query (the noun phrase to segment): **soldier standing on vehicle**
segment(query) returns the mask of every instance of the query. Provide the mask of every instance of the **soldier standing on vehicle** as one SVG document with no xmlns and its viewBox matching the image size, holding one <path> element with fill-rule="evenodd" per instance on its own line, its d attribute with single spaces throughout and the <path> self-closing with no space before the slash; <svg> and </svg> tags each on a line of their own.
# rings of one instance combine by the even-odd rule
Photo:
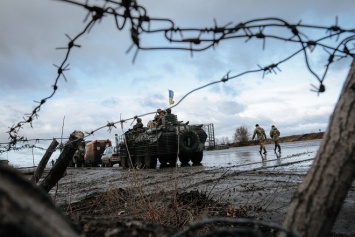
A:
<svg viewBox="0 0 355 237">
<path fill-rule="evenodd" d="M 257 124 L 255 125 L 256 127 L 253 134 L 252 139 L 253 141 L 255 137 L 257 134 L 257 138 L 258 140 L 260 145 L 260 149 L 259 153 L 261 154 L 263 148 L 264 151 L 263 154 L 266 154 L 267 152 L 265 148 L 264 141 L 267 137 L 266 136 L 265 131 L 262 127 Z"/>
<path fill-rule="evenodd" d="M 160 127 L 162 126 L 162 119 L 165 115 L 166 111 L 165 113 L 165 110 L 158 109 L 157 112 L 159 113 L 159 117 L 157 121 L 157 126 Z"/>
<path fill-rule="evenodd" d="M 166 112 L 165 110 L 161 110 L 159 114 L 159 118 L 161 118 L 165 116 Z"/>
<path fill-rule="evenodd" d="M 275 153 L 277 148 L 278 148 L 278 152 L 281 153 L 281 148 L 279 144 L 279 140 L 280 134 L 279 130 L 273 125 L 272 124 L 270 132 L 270 136 L 275 143 L 275 147 L 274 149 Z"/>
<path fill-rule="evenodd" d="M 143 128 L 143 124 L 141 118 L 137 118 L 137 122 L 133 127 L 134 130 L 141 129 Z"/>
<path fill-rule="evenodd" d="M 148 128 L 152 128 L 157 127 L 158 121 L 157 123 L 159 116 L 157 113 L 154 117 L 154 119 L 149 121 L 147 125 Z"/>
<path fill-rule="evenodd" d="M 163 116 L 162 121 L 162 122 L 165 126 L 176 125 L 178 124 L 177 117 L 177 116 L 171 113 L 171 108 L 167 108 L 166 110 L 166 114 Z"/>
</svg>

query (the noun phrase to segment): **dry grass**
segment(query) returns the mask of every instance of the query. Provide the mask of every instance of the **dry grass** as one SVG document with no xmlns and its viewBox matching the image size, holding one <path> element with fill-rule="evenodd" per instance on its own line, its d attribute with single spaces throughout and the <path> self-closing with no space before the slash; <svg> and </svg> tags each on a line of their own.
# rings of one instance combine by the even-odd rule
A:
<svg viewBox="0 0 355 237">
<path fill-rule="evenodd" d="M 84 200 L 79 203 L 71 204 L 71 208 L 67 208 L 68 214 L 72 216 L 94 216 L 98 217 L 102 216 L 109 217 L 125 218 L 127 217 L 164 225 L 180 229 L 195 221 L 205 217 L 218 216 L 227 216 L 228 206 L 219 204 L 213 200 L 208 198 L 206 194 L 196 191 L 178 193 L 174 191 L 166 191 L 156 189 L 152 192 L 142 195 L 141 190 L 133 189 L 126 190 L 122 189 L 113 188 L 95 197 L 91 197 Z"/>
<path fill-rule="evenodd" d="M 222 192 L 217 192 L 218 197 L 217 202 L 211 194 L 212 190 L 207 190 L 203 192 L 197 190 L 189 191 L 183 191 L 192 183 L 180 183 L 178 177 L 177 168 L 172 176 L 171 174 L 164 183 L 160 183 L 148 182 L 150 177 L 143 176 L 144 172 L 135 170 L 127 171 L 123 179 L 128 184 L 129 188 L 122 189 L 113 183 L 103 192 L 91 196 L 77 203 L 72 203 L 63 208 L 74 223 L 79 224 L 80 228 L 86 233 L 97 233 L 99 228 L 104 228 L 98 224 L 87 224 L 94 219 L 96 221 L 111 218 L 116 221 L 126 219 L 137 220 L 166 226 L 172 229 L 181 230 L 193 223 L 207 218 L 220 217 L 234 218 L 247 217 L 250 212 L 257 212 L 265 209 L 275 198 L 271 196 L 279 195 L 279 191 L 262 197 L 257 194 L 258 204 L 255 202 L 251 204 L 245 203 L 237 205 L 235 200 L 229 203 L 229 197 L 231 193 L 248 192 L 252 193 L 249 199 L 254 199 L 253 194 L 257 191 L 257 187 L 250 185 L 246 185 L 230 186 Z M 209 231 L 215 226 L 207 226 L 199 231 L 203 232 Z M 209 189 L 219 188 L 218 182 Z M 166 189 L 168 185 L 170 189 Z"/>
<path fill-rule="evenodd" d="M 167 226 L 178 229 L 182 229 L 192 223 L 205 218 L 218 217 L 229 217 L 233 218 L 240 217 L 246 217 L 248 212 L 248 208 L 241 206 L 237 207 L 228 203 L 218 203 L 205 193 L 196 190 L 188 192 L 181 191 L 183 188 L 178 189 L 176 184 L 177 180 L 172 180 L 171 190 L 167 190 L 164 187 L 157 184 L 146 186 L 138 179 L 134 171 L 132 172 L 127 172 L 127 181 L 131 184 L 129 189 L 124 189 L 111 185 L 105 192 L 89 197 L 78 203 L 73 203 L 65 207 L 66 212 L 74 221 L 84 217 L 97 218 L 105 217 L 118 218 L 130 218 Z"/>
</svg>

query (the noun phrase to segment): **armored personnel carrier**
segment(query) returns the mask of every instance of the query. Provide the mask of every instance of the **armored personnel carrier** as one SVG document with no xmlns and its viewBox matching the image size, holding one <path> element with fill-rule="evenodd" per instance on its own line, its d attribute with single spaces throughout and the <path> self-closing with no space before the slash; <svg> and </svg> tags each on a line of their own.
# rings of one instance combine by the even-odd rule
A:
<svg viewBox="0 0 355 237">
<path fill-rule="evenodd" d="M 190 125 L 177 120 L 177 116 L 173 114 L 166 114 L 162 119 L 162 125 L 158 127 L 134 129 L 128 131 L 120 137 L 120 147 L 121 165 L 126 168 L 129 167 L 144 168 L 155 168 L 158 160 L 163 165 L 175 165 L 178 159 L 182 164 L 186 164 L 191 161 L 194 164 L 199 164 L 203 158 L 203 152 L 207 136 L 207 135 L 203 128 L 203 124 L 199 125 Z"/>
</svg>

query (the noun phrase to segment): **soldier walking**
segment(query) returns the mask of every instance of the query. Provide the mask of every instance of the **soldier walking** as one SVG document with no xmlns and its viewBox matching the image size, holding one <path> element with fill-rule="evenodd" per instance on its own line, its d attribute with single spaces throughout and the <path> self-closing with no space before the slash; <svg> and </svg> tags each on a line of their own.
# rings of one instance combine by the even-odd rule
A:
<svg viewBox="0 0 355 237">
<path fill-rule="evenodd" d="M 275 143 L 275 147 L 274 150 L 276 154 L 276 150 L 278 147 L 278 152 L 281 153 L 281 148 L 279 144 L 279 140 L 280 134 L 279 130 L 273 125 L 272 124 L 270 132 L 270 136 L 274 142 Z"/>
<path fill-rule="evenodd" d="M 266 154 L 267 152 L 265 148 L 264 141 L 267 137 L 266 136 L 265 131 L 262 127 L 257 124 L 255 125 L 256 127 L 253 134 L 252 139 L 253 141 L 255 137 L 257 134 L 257 138 L 258 140 L 260 145 L 260 149 L 259 153 L 261 154 L 262 150 L 264 150 L 263 154 Z"/>
</svg>

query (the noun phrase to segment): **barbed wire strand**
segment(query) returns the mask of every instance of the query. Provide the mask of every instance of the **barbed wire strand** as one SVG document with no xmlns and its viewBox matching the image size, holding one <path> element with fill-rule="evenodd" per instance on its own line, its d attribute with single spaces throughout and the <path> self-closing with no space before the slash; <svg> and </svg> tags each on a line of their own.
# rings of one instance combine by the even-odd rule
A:
<svg viewBox="0 0 355 237">
<path fill-rule="evenodd" d="M 257 233 L 262 234 L 258 229 L 260 227 L 265 227 L 277 230 L 285 233 L 287 237 L 298 237 L 298 235 L 283 227 L 278 225 L 278 224 L 261 221 L 244 218 L 231 218 L 221 217 L 219 218 L 210 218 L 195 222 L 191 224 L 183 230 L 173 235 L 172 237 L 193 236 L 192 232 L 204 227 L 204 226 L 213 224 L 220 223 L 231 225 L 236 225 L 249 226 L 251 225 L 255 228 L 241 229 L 245 233 L 250 234 L 250 236 L 261 236 L 259 235 L 254 235 Z M 211 235 L 214 236 L 225 236 L 228 234 L 236 233 L 237 228 L 232 228 L 231 230 L 223 229 L 224 234 L 218 235 Z M 210 236 L 207 234 L 214 234 L 216 230 L 210 232 L 205 235 L 200 236 Z"/>
<path fill-rule="evenodd" d="M 133 64 L 135 61 L 139 50 L 184 50 L 192 52 L 204 51 L 210 48 L 215 48 L 221 41 L 233 39 L 243 39 L 247 42 L 252 39 L 259 39 L 263 41 L 263 50 L 266 46 L 266 39 L 279 40 L 299 44 L 300 48 L 293 53 L 276 63 L 265 66 L 257 65 L 258 69 L 249 70 L 229 77 L 230 70 L 221 80 L 212 82 L 192 90 L 183 96 L 172 108 L 176 107 L 189 95 L 204 88 L 252 73 L 263 72 L 262 78 L 268 74 L 281 72 L 280 65 L 299 54 L 303 53 L 307 69 L 319 81 L 319 86 L 311 85 L 311 91 L 319 93 L 325 92 L 324 80 L 331 64 L 338 60 L 348 57 L 354 58 L 355 52 L 354 42 L 355 38 L 355 29 L 345 29 L 338 26 L 338 16 L 335 25 L 329 26 L 309 25 L 300 23 L 291 24 L 281 18 L 261 18 L 239 23 L 233 26 L 231 22 L 220 27 L 214 19 L 214 27 L 204 28 L 177 28 L 172 20 L 165 18 L 153 18 L 147 15 L 147 10 L 133 0 L 116 1 L 102 0 L 104 6 L 90 5 L 88 0 L 83 3 L 67 0 L 58 0 L 63 2 L 82 7 L 89 12 L 83 22 L 87 22 L 83 30 L 73 38 L 65 34 L 69 41 L 66 47 L 55 48 L 67 50 L 65 56 L 60 66 L 53 64 L 57 69 L 57 76 L 53 85 L 53 90 L 51 94 L 39 101 L 33 101 L 39 104 L 19 122 L 8 129 L 10 142 L 0 143 L 0 154 L 7 151 L 28 148 L 29 146 L 16 147 L 18 142 L 43 141 L 54 139 L 29 139 L 19 135 L 19 131 L 27 123 L 32 127 L 32 122 L 39 117 L 39 113 L 42 105 L 54 96 L 58 88 L 58 81 L 63 78 L 67 82 L 64 72 L 70 71 L 68 60 L 73 48 L 80 48 L 77 40 L 92 29 L 96 23 L 100 23 L 104 16 L 113 16 L 116 27 L 119 31 L 124 29 L 129 23 L 132 43 L 126 53 L 128 53 L 136 46 L 136 51 L 133 56 Z M 329 55 L 323 72 L 320 77 L 313 69 L 309 62 L 309 50 L 311 54 L 317 46 L 323 48 Z M 153 35 L 160 34 L 169 42 L 170 46 L 143 46 L 140 39 L 143 34 Z M 92 135 L 96 132 L 107 127 L 110 133 L 117 123 L 122 127 L 125 122 L 156 113 L 154 111 L 113 122 L 107 122 L 107 124 L 86 133 L 85 138 Z M 327 35 L 312 41 L 301 29 L 310 29 L 326 31 Z M 280 29 L 287 29 L 288 36 L 283 36 L 265 33 L 273 28 Z M 184 37 L 184 33 L 196 33 L 196 38 Z M 153 28 L 154 24 L 164 23 L 168 27 Z M 336 36 L 336 40 L 330 46 L 324 41 L 333 39 Z M 338 41 L 340 37 L 344 38 L 339 42 Z M 184 45 L 177 46 L 171 44 Z"/>
</svg>

